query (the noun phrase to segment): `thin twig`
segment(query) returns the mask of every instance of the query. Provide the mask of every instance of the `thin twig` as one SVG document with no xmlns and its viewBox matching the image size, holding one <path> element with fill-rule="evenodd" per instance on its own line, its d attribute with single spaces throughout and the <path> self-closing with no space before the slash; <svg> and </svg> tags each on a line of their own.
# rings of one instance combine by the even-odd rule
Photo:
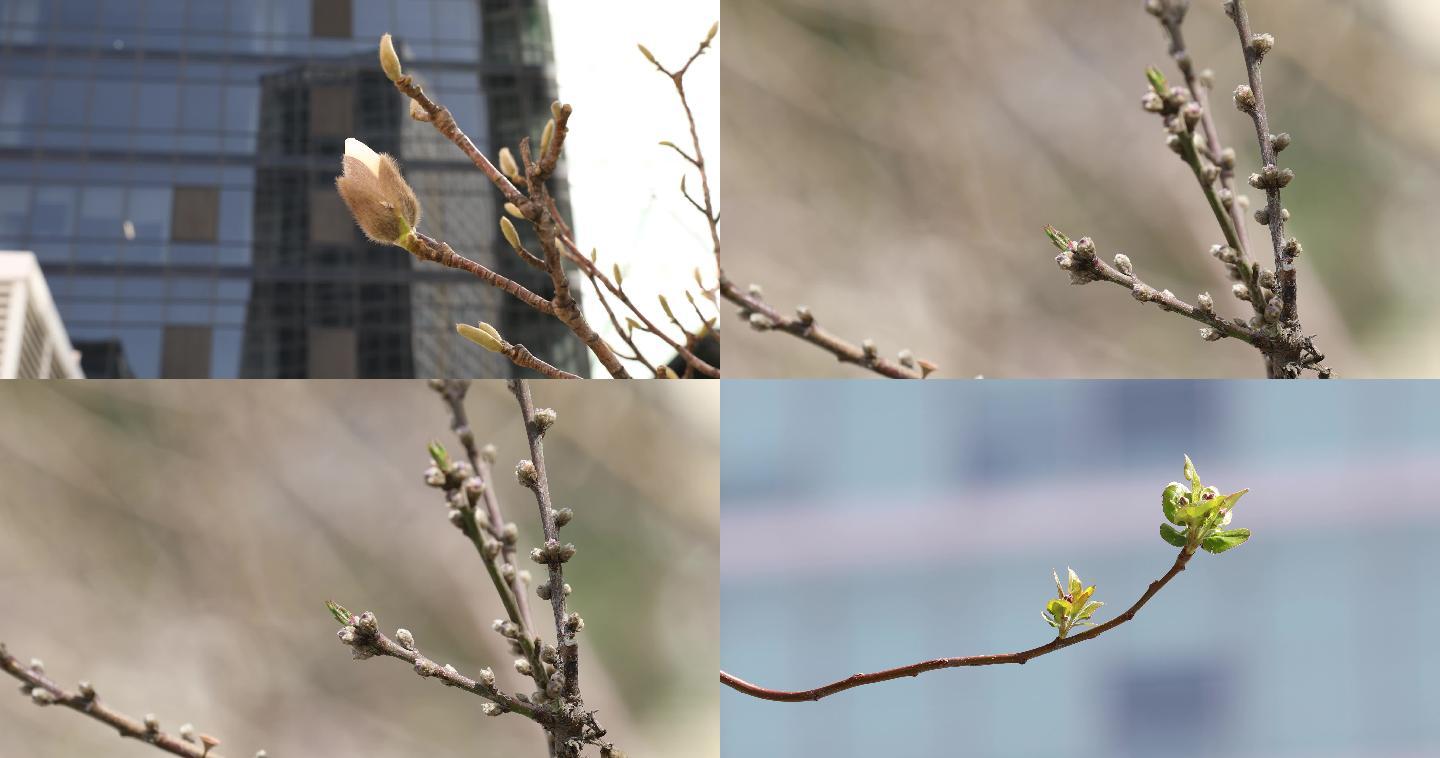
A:
<svg viewBox="0 0 1440 758">
<path fill-rule="evenodd" d="M 839 361 L 862 367 L 882 376 L 897 379 L 921 379 L 933 372 L 936 367 L 927 361 L 917 360 L 904 351 L 898 363 L 880 357 L 873 343 L 866 341 L 858 346 L 819 327 L 808 309 L 800 308 L 794 317 L 786 316 L 765 302 L 757 288 L 752 286 L 749 291 L 743 291 L 722 275 L 719 287 L 721 296 L 741 307 L 739 315 L 751 327 L 760 331 L 777 331 L 793 335 L 830 353 Z"/>
<path fill-rule="evenodd" d="M 1243 0 L 1228 0 L 1225 8 L 1235 25 L 1243 52 L 1250 89 L 1254 97 L 1254 106 L 1248 110 L 1254 123 L 1261 156 L 1262 172 L 1277 172 L 1277 149 L 1269 124 L 1261 78 L 1261 61 L 1267 49 L 1256 43 L 1256 37 L 1251 32 L 1249 20 Z M 1285 216 L 1280 195 L 1281 182 L 1267 181 L 1263 188 L 1266 193 L 1268 224 L 1274 253 L 1275 269 L 1281 303 L 1281 322 L 1291 324 L 1298 321 L 1298 290 L 1294 260 L 1299 251 L 1298 243 L 1293 245 L 1285 237 Z"/>
<path fill-rule="evenodd" d="M 934 659 L 872 673 L 856 674 L 848 678 L 807 690 L 793 691 L 774 690 L 756 685 L 722 671 L 719 678 L 722 683 L 742 693 L 766 700 L 789 702 L 815 701 L 838 692 L 870 684 L 906 677 L 913 677 L 925 672 L 949 668 L 981 666 L 1001 664 L 1024 664 L 1029 660 L 1094 638 L 1134 618 L 1138 611 L 1172 579 L 1182 571 L 1194 553 L 1196 546 L 1192 545 L 1181 550 L 1171 568 L 1159 579 L 1152 582 L 1136 602 L 1117 617 L 1077 635 L 1068 637 L 1059 637 L 1046 644 L 1015 653 Z"/>
<path fill-rule="evenodd" d="M 563 575 L 563 567 L 575 550 L 573 545 L 560 545 L 555 509 L 552 504 L 543 452 L 543 437 L 548 426 L 537 421 L 528 384 L 523 380 L 512 380 L 507 383 L 518 403 L 527 434 L 531 456 L 529 473 L 525 473 L 525 461 L 521 465 L 521 482 L 534 493 L 539 511 L 545 547 L 531 554 L 537 561 L 547 565 L 549 574 L 548 590 L 554 618 L 557 646 L 561 662 L 559 669 L 563 677 L 563 694 L 568 697 L 578 697 L 578 656 L 575 634 L 578 630 L 578 614 L 572 618 L 566 611 L 566 587 Z"/>
<path fill-rule="evenodd" d="M 144 721 L 137 720 L 111 708 L 99 701 L 93 688 L 87 683 L 82 682 L 76 691 L 66 690 L 47 677 L 39 661 L 33 661 L 28 665 L 23 664 L 8 652 L 4 644 L 0 642 L 0 669 L 21 681 L 24 692 L 38 705 L 61 705 L 108 725 L 117 730 L 121 738 L 133 738 L 175 755 L 191 758 L 223 758 L 220 754 L 211 749 L 211 744 L 218 744 L 218 740 L 203 735 L 199 744 L 160 731 L 153 716 L 147 716 Z"/>
</svg>

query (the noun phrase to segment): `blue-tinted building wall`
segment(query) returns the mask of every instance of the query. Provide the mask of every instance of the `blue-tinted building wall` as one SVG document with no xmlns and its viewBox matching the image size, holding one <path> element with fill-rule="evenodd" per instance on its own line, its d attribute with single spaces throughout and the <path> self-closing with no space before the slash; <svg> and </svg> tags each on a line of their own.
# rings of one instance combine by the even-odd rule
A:
<svg viewBox="0 0 1440 758">
<path fill-rule="evenodd" d="M 425 228 L 457 249 L 544 292 L 546 283 L 512 256 L 497 235 L 498 196 L 453 145 L 407 115 L 406 102 L 379 73 L 374 50 L 382 32 L 394 33 L 405 61 L 486 152 L 540 130 L 554 92 L 547 16 L 542 0 L 3 0 L 0 4 L 0 248 L 31 249 L 39 257 L 66 323 L 92 376 L 352 376 L 509 375 L 513 366 L 454 337 L 454 322 L 486 320 L 556 364 L 583 372 L 584 354 L 568 333 L 463 275 L 416 262 L 399 249 L 365 243 L 333 190 L 344 138 L 352 135 L 399 157 L 423 204 Z"/>
</svg>

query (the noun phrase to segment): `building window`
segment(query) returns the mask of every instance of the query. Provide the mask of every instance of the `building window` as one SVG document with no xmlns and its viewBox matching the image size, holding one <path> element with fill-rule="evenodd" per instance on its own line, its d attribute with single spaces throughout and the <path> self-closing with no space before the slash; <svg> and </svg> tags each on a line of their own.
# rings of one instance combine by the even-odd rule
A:
<svg viewBox="0 0 1440 758">
<path fill-rule="evenodd" d="M 309 115 L 310 137 L 346 138 L 353 135 L 353 88 L 346 86 L 315 86 L 310 91 Z"/>
<path fill-rule="evenodd" d="M 208 378 L 211 358 L 211 326 L 179 325 L 168 325 L 164 328 L 161 361 L 161 378 Z"/>
<path fill-rule="evenodd" d="M 311 0 L 312 37 L 350 38 L 352 34 L 352 0 Z"/>
<path fill-rule="evenodd" d="M 356 335 L 354 329 L 331 327 L 311 327 L 308 331 L 308 344 L 307 377 L 312 378 L 356 378 Z"/>
<path fill-rule="evenodd" d="M 310 189 L 309 238 L 310 243 L 349 245 L 355 243 L 355 225 L 346 207 L 333 187 L 328 186 L 321 188 Z"/>
<path fill-rule="evenodd" d="M 174 190 L 171 221 L 171 239 L 175 241 L 194 242 L 213 242 L 217 240 L 218 217 L 218 191 L 216 187 L 184 186 L 177 186 Z"/>
</svg>

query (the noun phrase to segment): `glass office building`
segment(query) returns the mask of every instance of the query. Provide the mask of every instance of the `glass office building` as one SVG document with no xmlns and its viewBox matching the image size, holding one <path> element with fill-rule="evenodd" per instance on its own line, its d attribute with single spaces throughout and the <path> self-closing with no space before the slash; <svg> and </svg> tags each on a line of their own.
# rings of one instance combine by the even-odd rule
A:
<svg viewBox="0 0 1440 758">
<path fill-rule="evenodd" d="M 487 154 L 541 130 L 555 92 L 547 13 L 542 0 L 4 0 L 0 2 L 0 248 L 35 251 L 89 377 L 372 377 L 509 375 L 511 364 L 456 337 L 452 324 L 485 320 L 557 365 L 583 373 L 584 349 L 566 330 L 466 275 L 415 261 L 403 250 L 366 243 L 333 189 L 346 136 L 399 157 L 424 209 L 422 227 L 471 257 L 544 293 L 549 283 L 513 255 L 498 234 L 499 195 L 461 153 L 428 125 L 408 118 L 408 104 L 377 68 L 376 49 L 380 34 L 392 31 L 408 70 L 415 72 Z"/>
</svg>

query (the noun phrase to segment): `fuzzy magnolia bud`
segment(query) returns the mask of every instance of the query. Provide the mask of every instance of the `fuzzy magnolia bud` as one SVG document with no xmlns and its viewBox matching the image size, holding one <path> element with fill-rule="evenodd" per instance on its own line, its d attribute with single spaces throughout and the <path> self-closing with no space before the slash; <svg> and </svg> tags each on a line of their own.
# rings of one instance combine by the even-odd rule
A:
<svg viewBox="0 0 1440 758">
<path fill-rule="evenodd" d="M 1251 299 L 1251 295 L 1248 288 L 1243 283 L 1237 283 L 1232 286 L 1232 292 L 1233 296 L 1240 300 L 1249 302 Z"/>
<path fill-rule="evenodd" d="M 401 628 L 396 631 L 396 641 L 404 648 L 411 651 L 415 650 L 415 641 L 412 633 L 408 629 Z"/>
<path fill-rule="evenodd" d="M 1133 275 L 1133 264 L 1126 254 L 1120 253 L 1115 255 L 1114 260 L 1115 267 L 1122 273 L 1126 275 Z"/>
<path fill-rule="evenodd" d="M 1198 307 L 1203 311 L 1208 313 L 1213 311 L 1214 305 L 1212 297 L 1207 291 L 1199 295 L 1197 299 Z"/>
<path fill-rule="evenodd" d="M 1257 58 L 1262 58 L 1273 49 L 1275 43 L 1275 39 L 1272 34 L 1265 33 L 1252 36 L 1249 42 L 1249 46 Z"/>
<path fill-rule="evenodd" d="M 386 33 L 381 37 L 379 49 L 379 57 L 382 69 L 388 78 L 393 82 L 398 80 L 402 75 L 402 68 L 390 34 Z"/>
<path fill-rule="evenodd" d="M 467 324 L 456 324 L 457 331 L 460 335 L 489 351 L 501 354 L 505 349 L 505 344 L 495 328 L 486 322 L 480 322 L 474 326 Z"/>
<path fill-rule="evenodd" d="M 513 181 L 520 181 L 520 175 L 517 163 L 508 147 L 501 147 L 498 156 L 499 167 L 502 173 Z"/>
<path fill-rule="evenodd" d="M 337 190 L 366 237 L 377 243 L 404 246 L 404 242 L 418 224 L 421 214 L 419 203 L 413 191 L 405 181 L 395 160 L 387 154 L 377 153 L 357 139 L 347 137 L 342 162 L 342 173 L 336 180 Z"/>
<path fill-rule="evenodd" d="M 509 218 L 502 216 L 499 220 L 499 226 L 506 241 L 512 248 L 518 252 L 523 248 L 516 228 Z"/>
<path fill-rule="evenodd" d="M 534 414 L 534 421 L 537 431 L 543 434 L 549 430 L 554 424 L 557 419 L 557 415 L 554 409 L 548 408 L 542 408 L 536 410 Z"/>
</svg>

